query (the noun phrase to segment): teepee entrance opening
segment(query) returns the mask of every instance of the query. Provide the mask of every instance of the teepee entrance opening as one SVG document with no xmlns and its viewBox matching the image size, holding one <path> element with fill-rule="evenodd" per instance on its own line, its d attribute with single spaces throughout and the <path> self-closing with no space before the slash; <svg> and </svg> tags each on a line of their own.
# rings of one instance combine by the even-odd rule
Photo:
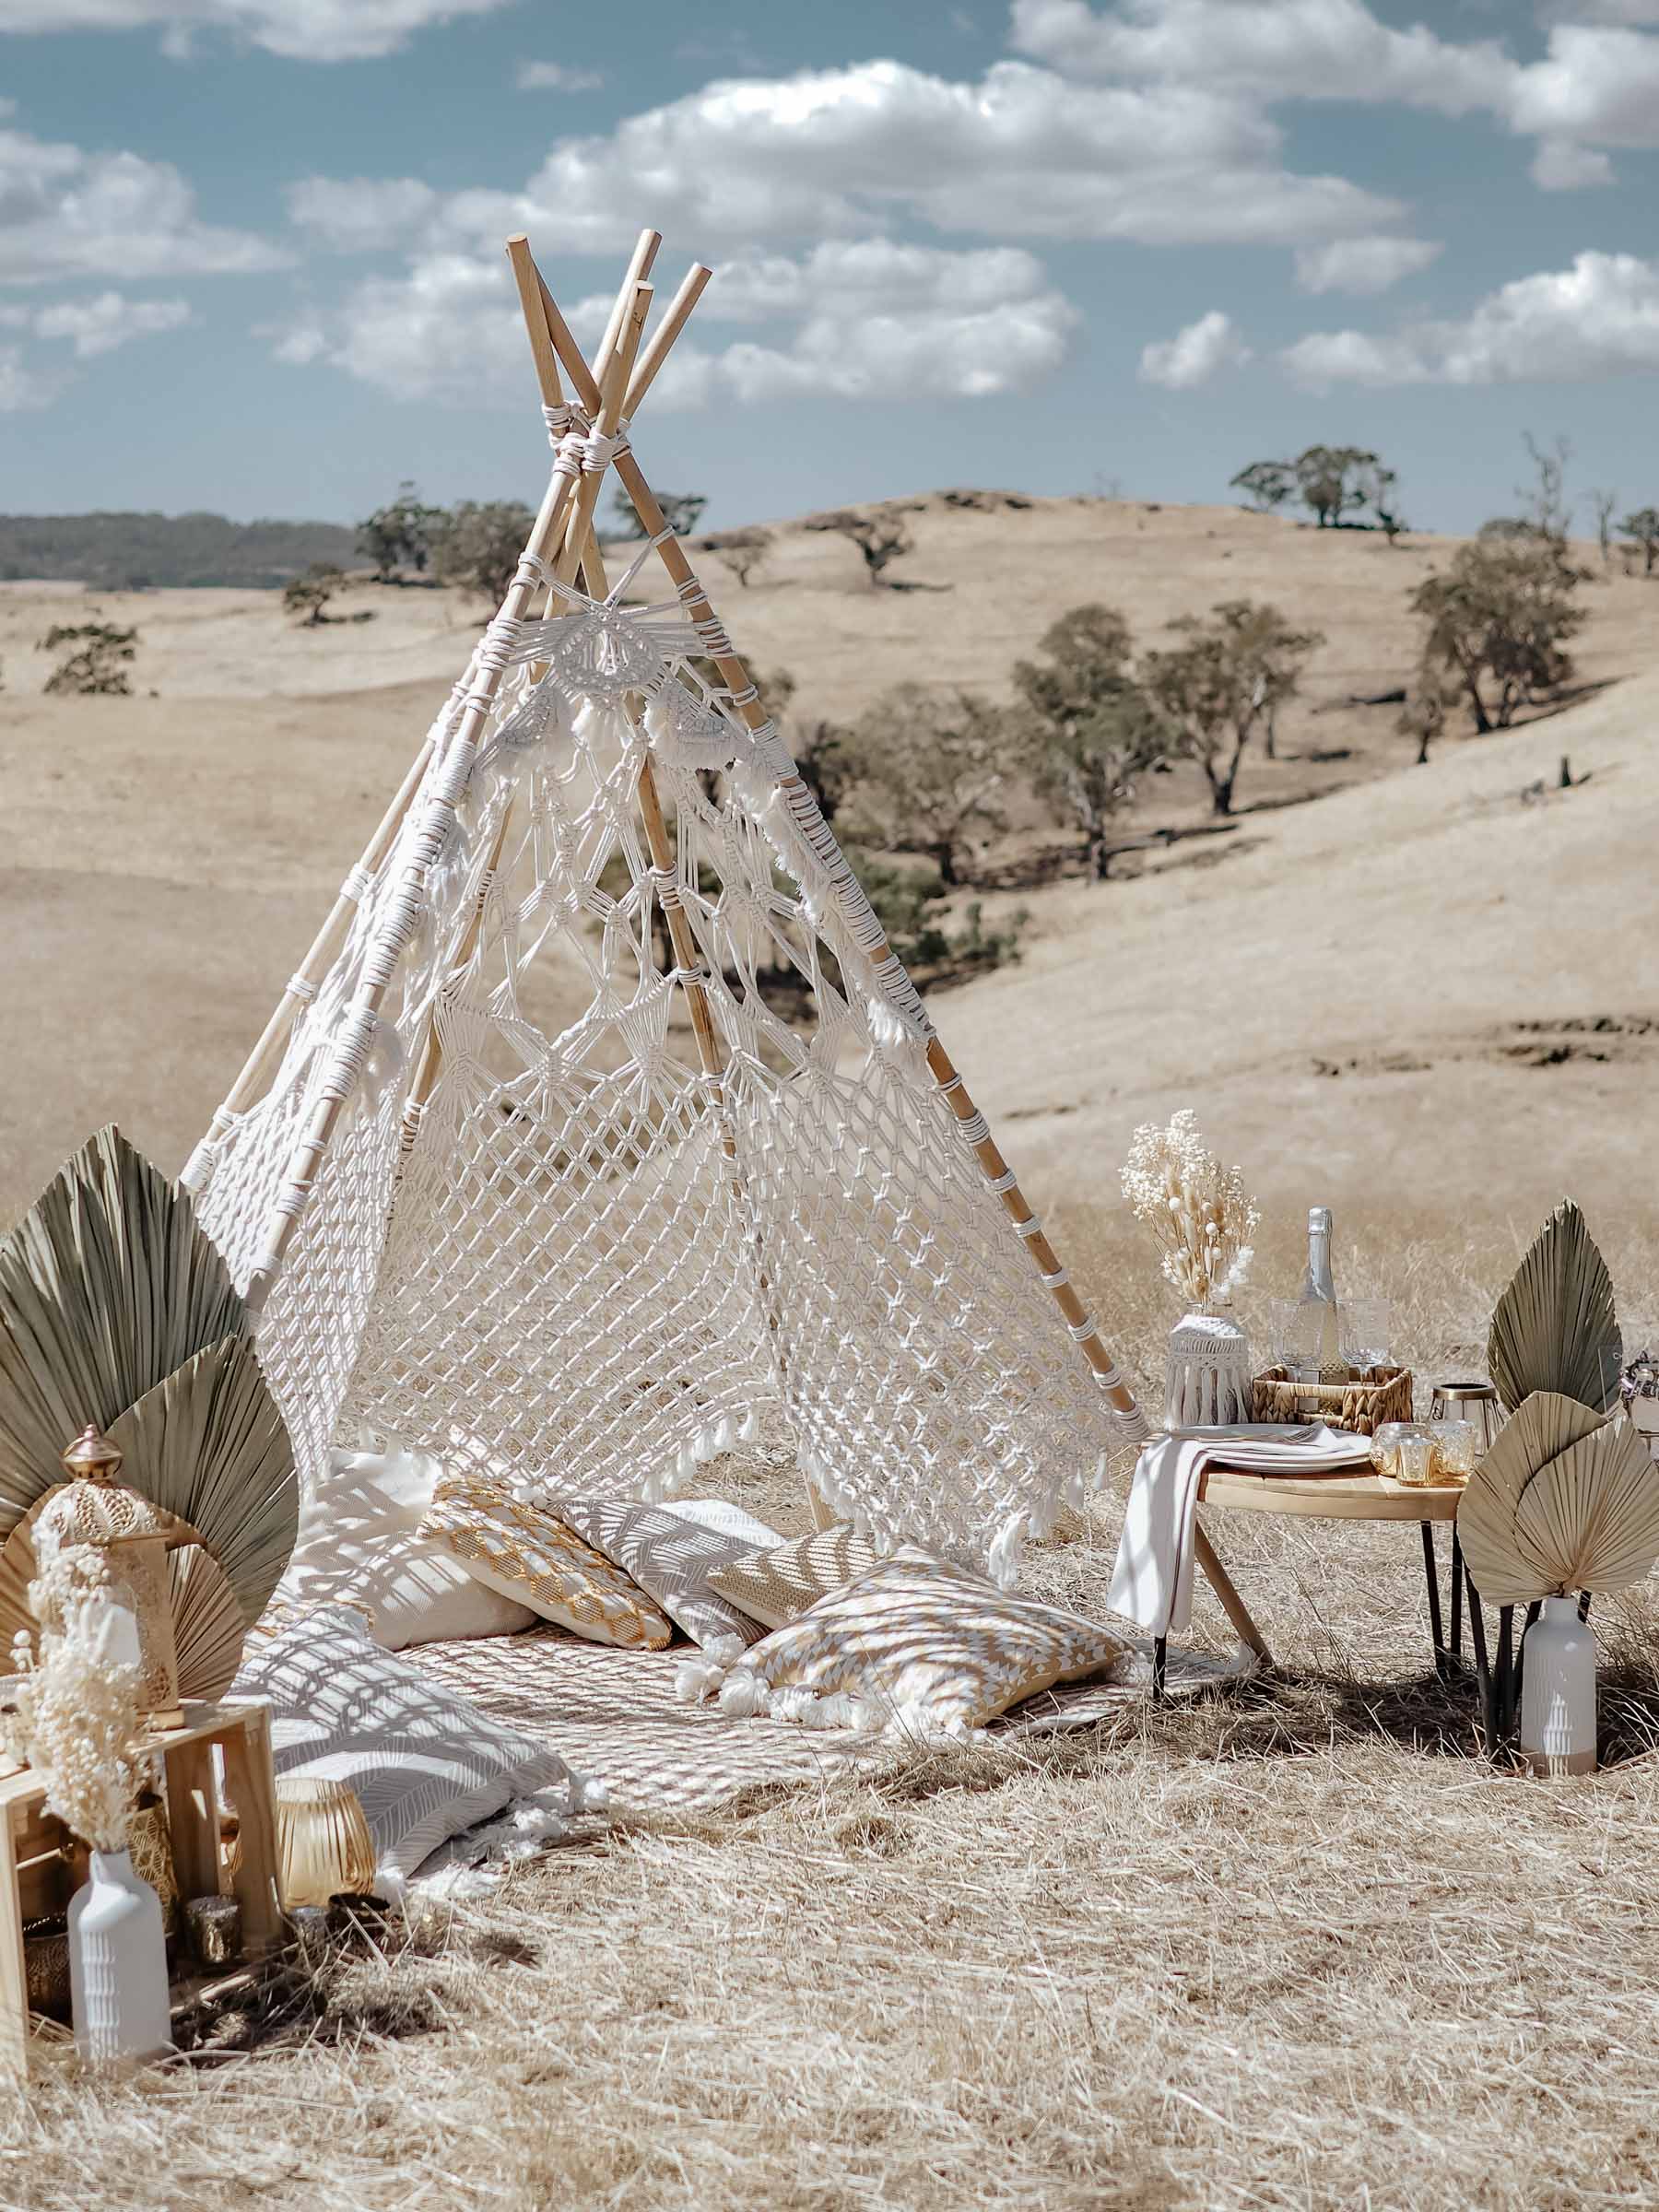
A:
<svg viewBox="0 0 1659 2212">
<path fill-rule="evenodd" d="M 312 1482 L 337 1435 L 399 1440 L 532 1493 L 664 1495 L 778 1404 L 816 1497 L 884 1544 L 910 1538 L 1010 1575 L 1021 1543 L 1096 1481 L 1107 1448 L 1146 1435 L 1134 1401 L 777 732 L 630 450 L 631 422 L 711 274 L 695 268 L 646 345 L 656 232 L 642 235 L 594 362 L 582 359 L 522 238 L 509 243 L 555 455 L 547 490 L 510 592 L 183 1179 L 259 1321 L 260 1355 Z M 647 534 L 638 561 L 612 582 L 593 533 L 600 484 L 614 468 Z M 657 604 L 623 598 L 643 561 L 658 559 L 669 587 Z"/>
</svg>

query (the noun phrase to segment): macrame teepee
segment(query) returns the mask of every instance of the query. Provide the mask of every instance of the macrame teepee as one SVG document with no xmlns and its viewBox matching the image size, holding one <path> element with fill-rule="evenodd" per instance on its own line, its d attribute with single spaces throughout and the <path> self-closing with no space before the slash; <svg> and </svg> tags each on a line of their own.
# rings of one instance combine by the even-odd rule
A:
<svg viewBox="0 0 1659 2212">
<path fill-rule="evenodd" d="M 662 1494 L 745 1432 L 762 1402 L 780 1403 L 818 1496 L 882 1541 L 911 1537 L 1011 1573 L 1020 1542 L 1095 1479 L 1106 1447 L 1145 1435 L 1141 1417 L 782 742 L 629 450 L 627 428 L 711 274 L 695 268 L 642 352 L 657 233 L 643 234 L 594 362 L 582 359 L 522 239 L 509 244 L 555 452 L 551 479 L 513 583 L 320 936 L 183 1176 L 259 1323 L 260 1355 L 311 1479 L 337 1433 L 401 1440 L 533 1492 Z M 623 603 L 640 561 L 608 589 L 592 524 L 606 468 L 614 467 L 674 588 L 664 605 Z"/>
</svg>

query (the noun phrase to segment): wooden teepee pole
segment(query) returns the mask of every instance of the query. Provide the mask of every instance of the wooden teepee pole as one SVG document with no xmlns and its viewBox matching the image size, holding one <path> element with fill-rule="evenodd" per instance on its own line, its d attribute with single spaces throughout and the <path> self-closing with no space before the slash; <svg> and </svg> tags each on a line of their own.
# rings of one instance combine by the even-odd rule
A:
<svg viewBox="0 0 1659 2212">
<path fill-rule="evenodd" d="M 278 1272 L 297 1223 L 306 1208 L 345 1103 L 355 1085 L 355 1070 L 349 1055 L 337 1055 L 321 1088 L 316 1106 L 295 1144 L 244 1298 L 251 1312 L 260 1310 Z M 423 805 L 422 829 L 435 838 L 452 822 L 504 670 L 501 660 L 481 652 L 459 724 L 445 750 L 440 772 Z M 351 1010 L 349 1029 L 362 1035 L 377 1016 L 402 956 L 411 914 L 420 887 L 411 880 L 384 920 Z M 550 559 L 562 538 L 567 517 L 573 508 L 591 515 L 598 483 L 598 472 L 582 469 L 579 484 L 569 469 L 554 469 L 526 545 L 526 556 L 539 563 Z M 536 578 L 524 564 L 503 600 L 499 619 L 508 623 L 521 622 L 528 613 Z M 650 287 L 639 287 L 630 310 L 633 335 L 628 356 L 630 365 L 649 301 Z M 613 431 L 618 409 L 608 410 Z"/>
<path fill-rule="evenodd" d="M 942 1041 L 934 1034 L 926 1044 L 926 1062 L 936 1084 L 963 1129 L 986 1179 L 997 1193 L 1032 1262 L 1114 1410 L 1147 1432 L 1135 1399 L 1018 1184 Z M 708 625 L 713 634 L 709 652 L 738 712 L 751 730 L 761 730 L 769 720 L 759 701 L 752 677 L 726 638 L 712 606 L 631 452 L 618 453 L 614 466 L 679 594 L 689 622 Z M 549 336 L 581 401 L 586 406 L 594 382 L 560 316 L 549 317 Z M 830 850 L 840 853 L 807 786 L 797 776 L 781 780 L 793 813 L 816 821 Z M 885 939 L 871 948 L 869 957 L 878 965 L 896 957 Z"/>
<path fill-rule="evenodd" d="M 649 747 L 641 758 L 636 792 L 649 853 L 701 1066 L 712 1091 L 724 1154 L 736 1171 L 739 1155 L 724 1099 L 726 1055 L 702 975 L 700 949 L 674 881 L 677 860 Z M 507 241 L 545 406 L 557 408 L 564 404 L 552 331 L 555 317 L 524 236 Z M 653 343 L 650 360 L 635 370 L 629 397 L 647 389 L 695 304 L 703 284 L 688 279 Z M 567 533 L 567 560 L 580 561 L 589 596 L 605 597 L 608 588 L 604 559 L 591 532 L 578 550 Z M 782 1355 L 764 1260 L 759 1254 L 759 1230 L 751 1220 L 762 1302 L 781 1364 Z M 594 361 L 592 378 L 595 390 L 610 373 L 611 364 L 603 347 Z M 745 1197 L 740 1173 L 736 1178 L 739 1203 Z"/>
<path fill-rule="evenodd" d="M 195 1187 L 215 1143 L 264 1088 L 278 1061 L 296 1017 L 310 1001 L 342 944 L 367 882 L 378 873 L 416 796 L 436 746 L 436 728 L 425 739 L 393 801 L 371 838 L 300 965 L 287 984 L 264 1030 L 217 1113 L 206 1139 L 180 1177 L 187 1189 Z"/>
</svg>

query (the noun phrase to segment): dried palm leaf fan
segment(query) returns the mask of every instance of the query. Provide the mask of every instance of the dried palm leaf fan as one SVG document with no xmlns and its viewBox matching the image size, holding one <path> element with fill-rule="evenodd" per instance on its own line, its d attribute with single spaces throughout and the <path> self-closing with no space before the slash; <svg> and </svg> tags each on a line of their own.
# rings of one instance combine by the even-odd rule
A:
<svg viewBox="0 0 1659 2212">
<path fill-rule="evenodd" d="M 64 1442 L 91 1420 L 110 1433 L 124 1455 L 121 1480 L 194 1529 L 227 1579 L 245 1627 L 254 1622 L 280 1575 L 298 1532 L 298 1490 L 288 1439 L 259 1370 L 241 1302 L 218 1253 L 197 1227 L 190 1201 L 112 1128 L 102 1131 L 65 1166 L 20 1224 L 0 1241 L 0 1530 L 8 1532 L 61 1478 Z"/>
<path fill-rule="evenodd" d="M 1488 1370 L 1506 1411 L 1512 1414 L 1533 1393 L 1559 1393 L 1602 1414 L 1609 1409 L 1618 1387 L 1622 1346 L 1608 1272 L 1579 1207 L 1564 1199 L 1535 1240 L 1495 1307 L 1488 1344 Z"/>
<path fill-rule="evenodd" d="M 1521 1605 L 1585 1590 L 1606 1594 L 1643 1579 L 1659 1559 L 1659 1476 L 1638 1432 L 1600 1418 L 1578 1401 L 1559 1394 L 1538 1393 L 1524 1401 L 1480 1463 L 1458 1503 L 1457 1526 L 1469 1572 L 1483 1599 L 1497 1605 Z"/>
</svg>

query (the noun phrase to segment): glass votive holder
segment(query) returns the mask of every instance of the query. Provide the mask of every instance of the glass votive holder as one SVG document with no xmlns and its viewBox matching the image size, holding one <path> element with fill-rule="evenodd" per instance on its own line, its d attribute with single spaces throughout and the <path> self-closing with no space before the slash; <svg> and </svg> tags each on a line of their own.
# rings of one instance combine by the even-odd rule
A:
<svg viewBox="0 0 1659 2212">
<path fill-rule="evenodd" d="M 1406 1430 L 1398 1441 L 1396 1478 L 1405 1487 L 1427 1487 L 1431 1483 L 1434 1460 L 1434 1444 L 1432 1437 L 1426 1431 L 1414 1426 Z"/>
<path fill-rule="evenodd" d="M 1397 1482 L 1408 1482 L 1414 1478 L 1405 1470 L 1404 1451 L 1408 1441 L 1420 1440 L 1426 1451 L 1430 1441 L 1428 1430 L 1413 1422 L 1392 1422 L 1380 1425 L 1371 1440 L 1371 1457 L 1373 1469 L 1380 1475 Z M 1415 1478 L 1425 1483 L 1428 1478 L 1426 1472 Z"/>
<path fill-rule="evenodd" d="M 242 1912 L 241 1902 L 233 1897 L 212 1895 L 189 1899 L 183 1911 L 191 1952 L 198 1969 L 204 1972 L 222 1971 L 235 1963 L 242 1950 Z"/>
<path fill-rule="evenodd" d="M 1474 1423 L 1459 1419 L 1432 1421 L 1429 1426 L 1433 1448 L 1432 1481 L 1453 1485 L 1465 1483 L 1474 1473 L 1478 1446 L 1478 1435 Z"/>
</svg>

